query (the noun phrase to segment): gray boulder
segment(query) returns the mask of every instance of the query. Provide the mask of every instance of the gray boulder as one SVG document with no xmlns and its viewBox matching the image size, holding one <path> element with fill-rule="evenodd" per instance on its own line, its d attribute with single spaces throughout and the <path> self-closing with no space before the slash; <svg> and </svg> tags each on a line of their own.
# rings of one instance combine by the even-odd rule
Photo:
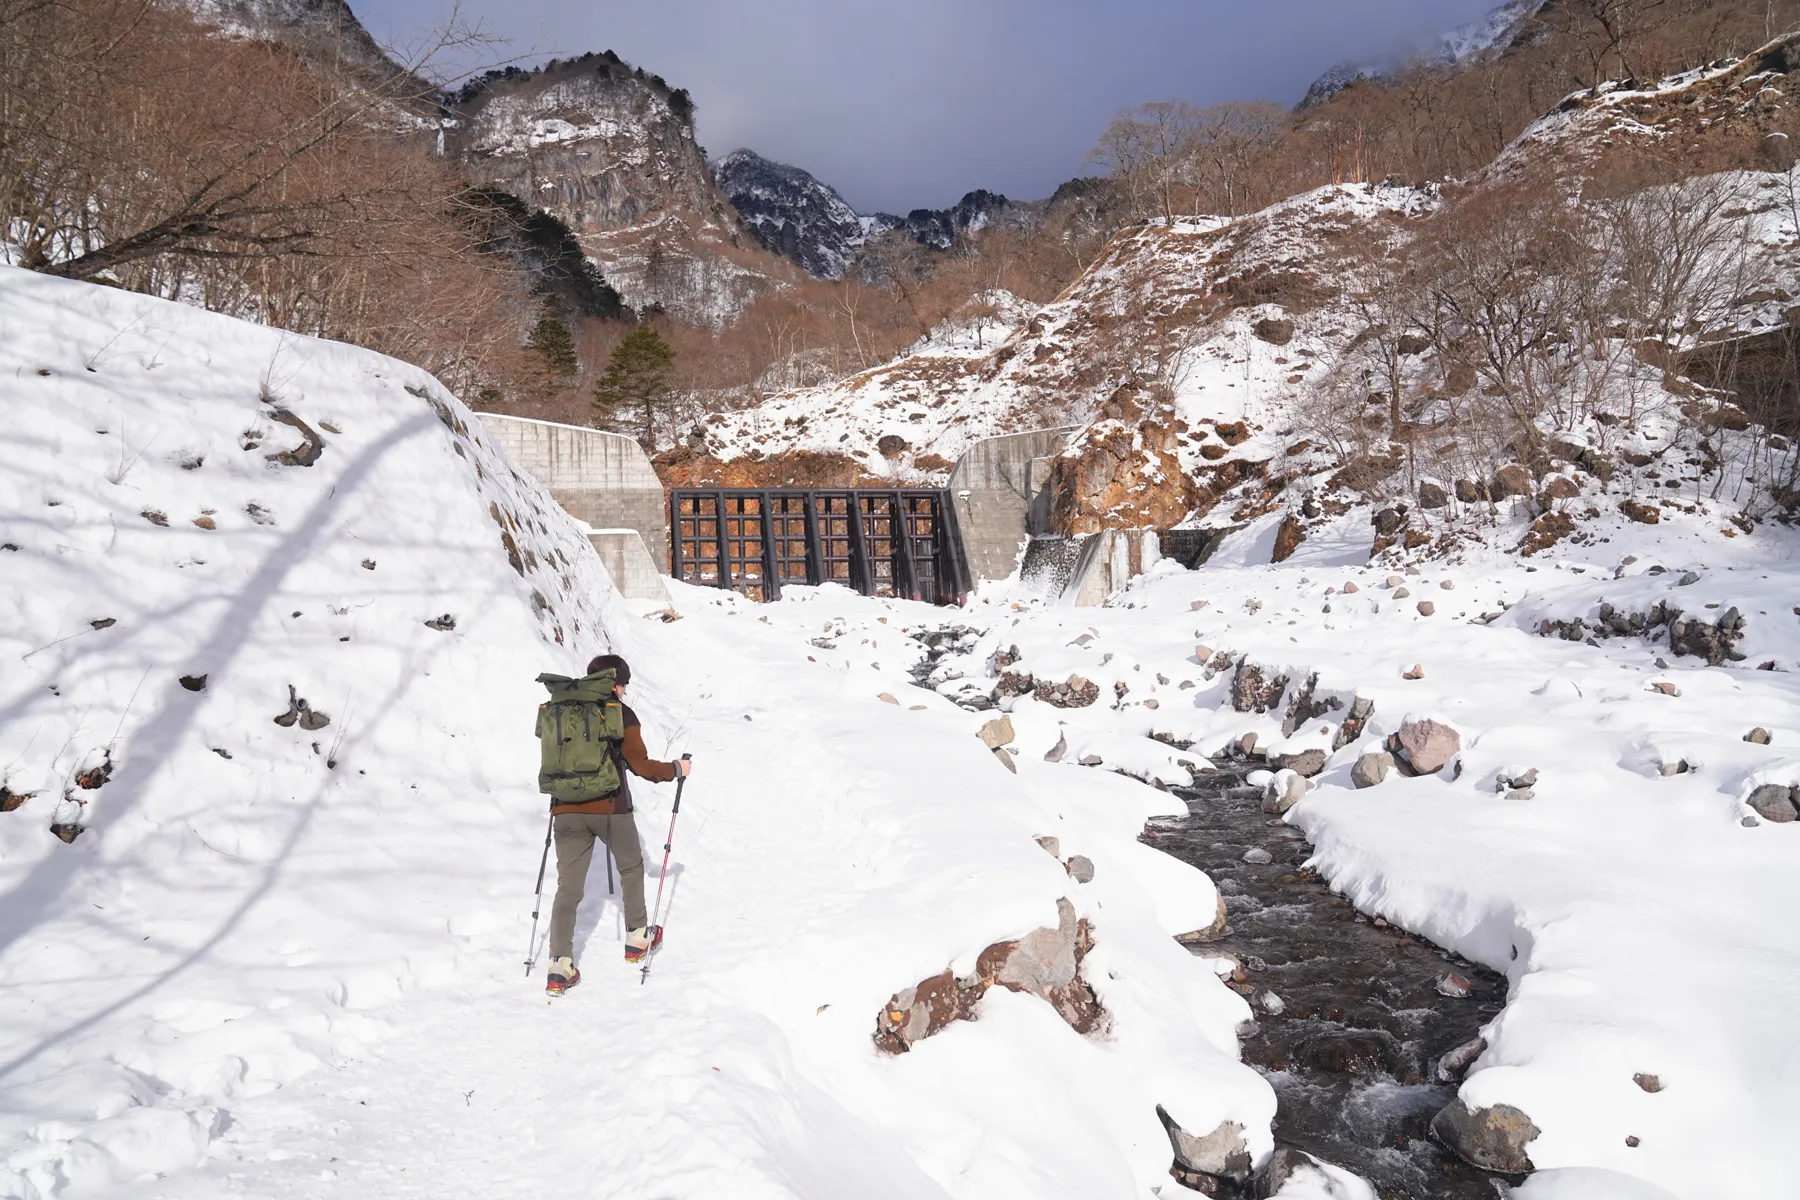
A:
<svg viewBox="0 0 1800 1200">
<path fill-rule="evenodd" d="M 1156 1111 L 1168 1134 L 1177 1170 L 1240 1182 L 1250 1179 L 1252 1160 L 1241 1124 L 1227 1120 L 1206 1135 L 1197 1137 L 1184 1129 L 1158 1104 Z"/>
<path fill-rule="evenodd" d="M 1306 777 L 1292 770 L 1285 769 L 1278 772 L 1266 786 L 1261 805 L 1262 811 L 1275 815 L 1285 814 L 1307 795 L 1311 785 Z"/>
<path fill-rule="evenodd" d="M 1095 875 L 1095 868 L 1091 859 L 1083 855 L 1074 855 L 1067 862 L 1065 868 L 1067 872 L 1076 882 L 1084 884 L 1091 882 Z"/>
<path fill-rule="evenodd" d="M 1372 751 L 1362 755 L 1352 769 L 1351 776 L 1354 785 L 1360 789 L 1374 786 L 1382 782 L 1393 771 L 1395 764 L 1394 757 L 1385 751 Z"/>
<path fill-rule="evenodd" d="M 1459 1097 L 1440 1111 L 1431 1123 L 1432 1134 L 1440 1143 L 1463 1159 L 1482 1169 L 1509 1174 L 1523 1174 L 1535 1169 L 1526 1149 L 1541 1132 L 1524 1112 L 1512 1106 L 1503 1104 L 1471 1111 Z"/>
<path fill-rule="evenodd" d="M 1769 821 L 1779 823 L 1793 822 L 1800 813 L 1800 805 L 1796 804 L 1794 789 L 1779 784 L 1765 784 L 1756 788 L 1747 800 L 1748 805 L 1759 815 Z"/>
</svg>

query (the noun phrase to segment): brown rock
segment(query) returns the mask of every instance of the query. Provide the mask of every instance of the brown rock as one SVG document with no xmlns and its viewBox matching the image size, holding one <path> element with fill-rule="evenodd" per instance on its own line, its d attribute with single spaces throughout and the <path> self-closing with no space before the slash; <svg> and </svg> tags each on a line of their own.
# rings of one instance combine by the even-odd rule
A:
<svg viewBox="0 0 1800 1200">
<path fill-rule="evenodd" d="M 208 515 L 203 515 L 194 519 L 192 523 L 196 526 L 204 530 L 217 530 L 216 522 L 212 516 Z"/>
<path fill-rule="evenodd" d="M 994 747 L 991 752 L 1009 772 L 1016 774 L 1017 769 L 1010 751 L 1003 747 Z"/>
<path fill-rule="evenodd" d="M 1670 681 L 1656 681 L 1650 685 L 1650 690 L 1672 697 L 1680 695 L 1678 687 Z"/>
<path fill-rule="evenodd" d="M 1432 774 L 1442 769 L 1460 750 L 1460 734 L 1452 727 L 1433 720 L 1426 719 L 1404 722 L 1394 736 L 1409 766 L 1420 775 Z"/>
<path fill-rule="evenodd" d="M 1743 740 L 1750 743 L 1768 745 L 1771 741 L 1771 735 L 1767 729 L 1760 727 L 1755 727 L 1746 735 Z"/>
<path fill-rule="evenodd" d="M 1431 601 L 1425 600 L 1419 602 L 1416 607 L 1421 616 L 1428 617 L 1435 614 L 1435 604 Z"/>
<path fill-rule="evenodd" d="M 1258 339 L 1273 345 L 1284 346 L 1291 342 L 1295 331 L 1293 322 L 1285 318 L 1264 318 L 1252 324 L 1252 332 Z"/>
<path fill-rule="evenodd" d="M 1523 1174 L 1534 1169 L 1526 1148 L 1541 1132 L 1524 1112 L 1512 1106 L 1503 1104 L 1472 1111 L 1459 1098 L 1439 1112 L 1431 1124 L 1432 1133 L 1441 1144 L 1478 1168 L 1509 1174 Z"/>
<path fill-rule="evenodd" d="M 1658 1075 L 1646 1073 L 1635 1073 L 1632 1080 L 1646 1093 L 1657 1093 L 1664 1089 Z"/>
<path fill-rule="evenodd" d="M 1326 750 L 1314 747 L 1297 753 L 1276 755 L 1269 760 L 1271 769 L 1278 771 L 1283 770 L 1291 770 L 1304 777 L 1310 778 L 1319 774 L 1325 767 L 1328 758 Z"/>
<path fill-rule="evenodd" d="M 889 434 L 881 437 L 877 443 L 877 450 L 885 459 L 892 460 L 899 458 L 908 447 L 908 441 L 897 435 Z"/>
<path fill-rule="evenodd" d="M 1419 484 L 1417 491 L 1418 503 L 1422 509 L 1433 510 L 1447 507 L 1450 498 L 1442 486 L 1432 481 L 1424 481 Z"/>
<path fill-rule="evenodd" d="M 1066 733 L 1059 730 L 1059 738 L 1057 743 L 1043 755 L 1045 762 L 1059 763 L 1067 752 Z"/>
<path fill-rule="evenodd" d="M 1353 594 L 1361 590 L 1354 581 L 1347 581 L 1340 590 L 1345 594 Z"/>
<path fill-rule="evenodd" d="M 1580 487 L 1570 478 L 1561 474 L 1551 476 L 1545 483 L 1540 493 L 1540 497 L 1544 502 L 1572 499 L 1580 495 Z"/>
<path fill-rule="evenodd" d="M 1423 669 L 1421 664 L 1414 664 L 1413 667 L 1403 673 L 1402 678 L 1408 680 L 1418 680 L 1424 677 Z"/>
<path fill-rule="evenodd" d="M 1283 519 L 1277 531 L 1271 559 L 1273 563 L 1283 562 L 1291 556 L 1305 538 L 1305 528 L 1298 517 L 1290 512 Z"/>
<path fill-rule="evenodd" d="M 1502 467 L 1496 474 L 1492 486 L 1492 494 L 1497 498 L 1529 495 L 1532 490 L 1532 479 L 1529 471 L 1523 464 L 1513 463 Z"/>
<path fill-rule="evenodd" d="M 1652 505 L 1639 503 L 1630 499 L 1620 501 L 1619 510 L 1632 521 L 1645 524 L 1658 524 L 1660 520 L 1660 510 Z"/>
</svg>

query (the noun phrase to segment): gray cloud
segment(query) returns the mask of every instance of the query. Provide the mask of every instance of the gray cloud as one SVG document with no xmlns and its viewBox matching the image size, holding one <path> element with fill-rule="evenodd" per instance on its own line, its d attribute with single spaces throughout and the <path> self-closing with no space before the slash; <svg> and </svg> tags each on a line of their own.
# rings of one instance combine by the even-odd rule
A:
<svg viewBox="0 0 1800 1200">
<path fill-rule="evenodd" d="M 1203 104 L 1236 98 L 1295 102 L 1318 73 L 1337 62 L 1380 56 L 1483 15 L 1497 0 L 1263 0 L 913 0 L 911 4 L 821 0 L 622 0 L 580 8 L 561 0 L 463 0 L 461 15 L 508 42 L 493 57 L 520 54 L 528 62 L 608 48 L 694 95 L 702 142 L 715 157 L 740 146 L 804 168 L 837 187 L 861 212 L 947 205 L 972 188 L 984 187 L 1019 198 L 1040 197 L 1080 170 L 1090 145 L 1118 108 L 1176 97 Z M 450 0 L 350 0 L 357 14 L 379 39 L 405 45 L 449 17 Z"/>
</svg>

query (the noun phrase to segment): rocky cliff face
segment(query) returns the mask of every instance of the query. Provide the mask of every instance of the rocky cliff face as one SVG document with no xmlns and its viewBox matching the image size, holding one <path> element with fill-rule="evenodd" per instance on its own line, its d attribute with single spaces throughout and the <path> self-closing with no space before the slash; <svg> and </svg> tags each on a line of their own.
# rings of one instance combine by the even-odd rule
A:
<svg viewBox="0 0 1800 1200">
<path fill-rule="evenodd" d="M 837 279 L 846 273 L 865 239 L 866 223 L 836 190 L 802 169 L 771 161 L 747 149 L 737 149 L 714 167 L 715 178 L 732 205 L 769 248 L 818 278 Z"/>
<path fill-rule="evenodd" d="M 979 189 L 966 194 L 948 209 L 916 208 L 903 216 L 887 213 L 860 215 L 831 187 L 802 169 L 770 161 L 748 149 L 738 149 L 719 162 L 714 169 L 720 189 L 766 246 L 817 278 L 838 279 L 848 272 L 865 243 L 894 232 L 909 240 L 938 251 L 949 251 L 963 234 L 978 231 L 999 220 L 1031 221 L 1037 219 L 1051 202 L 1017 203 L 1000 194 Z"/>
<path fill-rule="evenodd" d="M 659 308 L 680 320 L 717 327 L 727 322 L 758 296 L 792 282 L 794 273 L 756 243 L 713 179 L 693 132 L 691 103 L 684 92 L 627 65 L 609 52 L 551 65 L 544 70 L 496 76 L 459 96 L 450 144 L 475 182 L 496 186 L 563 220 L 628 305 L 642 312 Z"/>
</svg>

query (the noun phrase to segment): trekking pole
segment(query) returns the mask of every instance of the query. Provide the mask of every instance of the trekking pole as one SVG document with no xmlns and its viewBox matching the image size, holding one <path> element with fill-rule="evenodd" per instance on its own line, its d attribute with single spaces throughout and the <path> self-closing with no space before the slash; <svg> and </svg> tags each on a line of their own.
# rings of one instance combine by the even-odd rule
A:
<svg viewBox="0 0 1800 1200">
<path fill-rule="evenodd" d="M 677 788 L 671 814 L 671 820 L 665 843 L 665 852 L 659 876 L 658 888 L 653 913 L 654 920 L 647 931 L 650 947 L 644 962 L 640 983 L 647 983 L 648 973 L 655 948 L 660 944 L 661 936 L 660 913 L 663 888 L 666 879 L 676 819 L 679 812 L 681 797 L 687 775 L 680 775 L 677 781 Z M 683 761 L 691 760 L 691 755 L 685 753 L 681 756 Z"/>
<path fill-rule="evenodd" d="M 535 933 L 541 908 L 542 885 L 547 865 L 547 858 L 554 827 L 554 814 L 552 814 L 547 825 L 546 838 L 537 881 L 530 941 L 528 945 L 528 957 L 525 961 L 525 975 L 529 977 L 534 967 L 535 953 Z"/>
</svg>

